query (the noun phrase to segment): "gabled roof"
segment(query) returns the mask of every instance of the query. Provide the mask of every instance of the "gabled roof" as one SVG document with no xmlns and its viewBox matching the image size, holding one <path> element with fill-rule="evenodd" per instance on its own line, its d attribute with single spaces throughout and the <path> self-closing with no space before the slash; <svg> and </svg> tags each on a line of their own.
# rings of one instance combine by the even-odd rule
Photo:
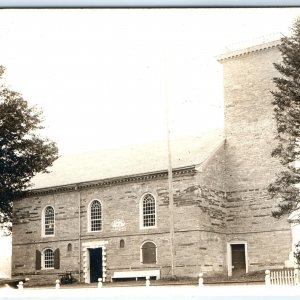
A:
<svg viewBox="0 0 300 300">
<path fill-rule="evenodd" d="M 75 154 L 62 156 L 54 162 L 53 166 L 48 169 L 51 173 L 41 173 L 35 176 L 32 181 L 33 184 L 32 189 L 39 189 L 66 185 L 85 182 L 112 178 L 165 170 L 168 169 L 168 156 L 167 141 L 154 143 L 133 145 L 121 148 L 101 150 L 88 153 Z M 224 140 L 223 129 L 217 129 L 209 132 L 202 133 L 196 136 L 190 136 L 180 139 L 172 141 L 171 145 L 172 159 L 172 168 L 179 168 L 194 165 L 198 165 L 205 161 Z"/>
</svg>

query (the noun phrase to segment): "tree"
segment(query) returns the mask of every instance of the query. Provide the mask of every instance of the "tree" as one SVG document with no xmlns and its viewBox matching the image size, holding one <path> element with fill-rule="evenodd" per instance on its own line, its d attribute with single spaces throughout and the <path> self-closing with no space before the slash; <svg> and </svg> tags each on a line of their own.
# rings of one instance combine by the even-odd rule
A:
<svg viewBox="0 0 300 300">
<path fill-rule="evenodd" d="M 298 265 L 299 267 L 300 263 L 300 242 L 299 242 L 295 245 L 295 249 L 294 256 L 296 260 L 296 262 Z"/>
<path fill-rule="evenodd" d="M 299 188 L 300 180 L 300 169 L 297 165 L 297 160 L 299 163 L 300 145 L 300 54 L 300 19 L 297 19 L 293 25 L 291 37 L 283 37 L 279 47 L 282 57 L 282 62 L 273 64 L 281 75 L 273 79 L 277 90 L 272 92 L 276 124 L 277 124 L 277 133 L 276 138 L 278 142 L 277 147 L 272 152 L 273 157 L 278 158 L 283 167 L 282 171 L 278 173 L 275 181 L 269 185 L 268 190 L 272 197 L 278 197 L 280 201 L 277 207 L 273 212 L 273 216 L 278 218 L 285 214 L 293 211 L 299 208 L 300 202 Z"/>
<path fill-rule="evenodd" d="M 41 137 L 38 133 L 43 127 L 41 124 L 42 120 L 42 112 L 35 107 L 29 107 L 27 102 L 20 93 L 10 90 L 2 83 L 0 86 L 0 224 L 12 221 L 12 209 L 13 201 L 19 197 L 22 197 L 27 189 L 31 186 L 30 182 L 33 176 L 40 172 L 47 172 L 47 167 L 51 165 L 58 157 L 58 150 L 55 143 L 46 138 Z M 0 65 L 0 79 L 2 79 L 5 68 Z"/>
</svg>

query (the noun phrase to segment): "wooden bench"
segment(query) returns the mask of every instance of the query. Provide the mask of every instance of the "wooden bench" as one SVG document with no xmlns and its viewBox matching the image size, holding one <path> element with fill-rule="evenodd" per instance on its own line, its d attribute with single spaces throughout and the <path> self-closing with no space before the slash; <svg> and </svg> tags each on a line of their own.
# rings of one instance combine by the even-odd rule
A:
<svg viewBox="0 0 300 300">
<path fill-rule="evenodd" d="M 113 280 L 119 278 L 119 279 L 126 278 L 135 278 L 136 280 L 139 278 L 146 278 L 146 276 L 152 277 L 156 277 L 156 279 L 160 279 L 160 270 L 140 270 L 138 271 L 130 271 L 114 272 L 113 276 L 111 278 L 111 282 L 113 282 Z"/>
</svg>

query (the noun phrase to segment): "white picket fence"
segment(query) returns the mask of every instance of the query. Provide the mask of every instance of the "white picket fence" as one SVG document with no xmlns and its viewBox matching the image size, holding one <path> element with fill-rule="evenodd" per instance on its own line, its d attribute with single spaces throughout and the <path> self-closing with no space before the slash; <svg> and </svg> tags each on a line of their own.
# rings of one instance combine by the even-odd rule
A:
<svg viewBox="0 0 300 300">
<path fill-rule="evenodd" d="M 265 275 L 266 273 L 265 280 L 265 284 L 268 285 L 291 285 L 289 286 L 299 285 L 299 270 L 295 268 L 296 269 L 276 270 L 266 270 Z"/>
</svg>

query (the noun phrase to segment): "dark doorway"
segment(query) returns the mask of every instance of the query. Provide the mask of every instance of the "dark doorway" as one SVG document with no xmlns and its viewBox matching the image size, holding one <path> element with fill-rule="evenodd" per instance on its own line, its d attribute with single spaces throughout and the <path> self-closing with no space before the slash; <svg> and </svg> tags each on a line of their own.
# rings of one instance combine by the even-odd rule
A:
<svg viewBox="0 0 300 300">
<path fill-rule="evenodd" d="M 94 249 L 89 249 L 90 259 L 90 282 L 97 282 L 98 280 L 98 278 L 102 278 L 102 248 L 96 248 Z"/>
<path fill-rule="evenodd" d="M 245 252 L 245 245 L 243 244 L 231 244 L 232 258 L 232 275 L 234 276 L 238 276 L 246 273 L 246 269 Z"/>
</svg>

